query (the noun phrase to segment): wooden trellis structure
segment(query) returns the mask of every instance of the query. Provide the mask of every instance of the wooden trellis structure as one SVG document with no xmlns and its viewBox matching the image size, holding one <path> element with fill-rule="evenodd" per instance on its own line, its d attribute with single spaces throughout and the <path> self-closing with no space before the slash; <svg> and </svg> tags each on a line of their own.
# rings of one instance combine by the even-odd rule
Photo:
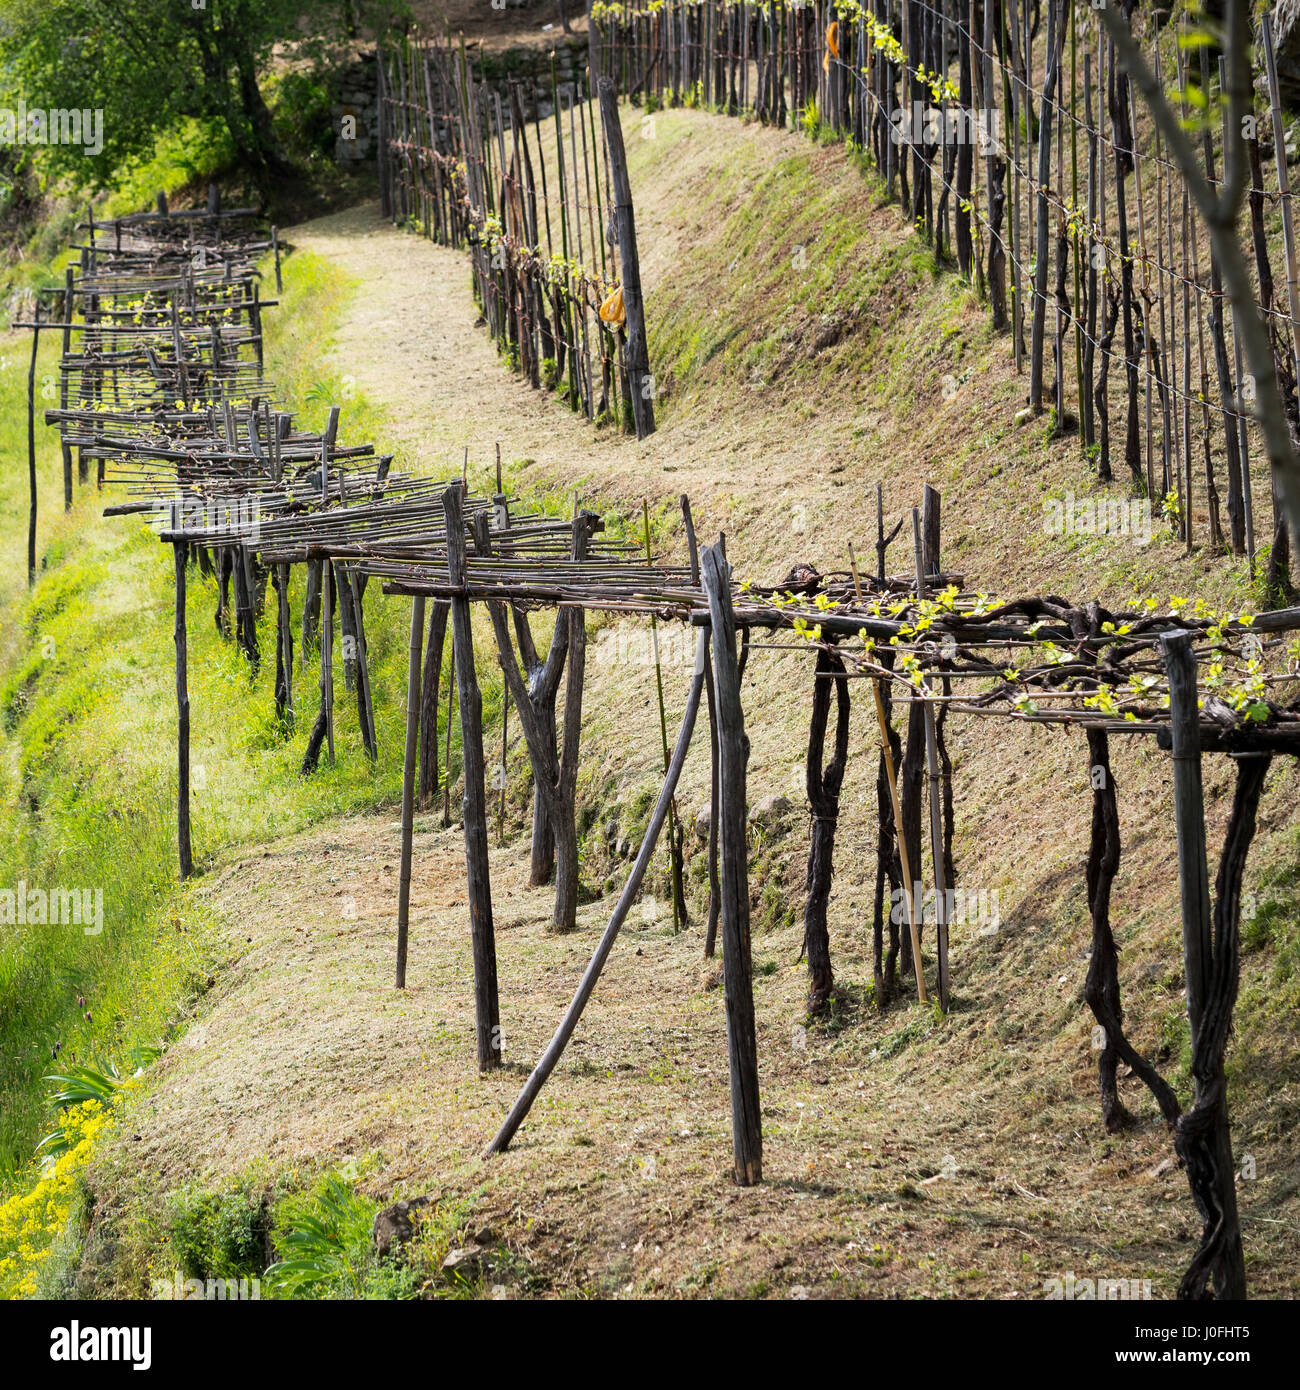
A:
<svg viewBox="0 0 1300 1390">
<path fill-rule="evenodd" d="M 817 656 L 808 766 L 813 817 L 805 930 L 814 1008 L 830 994 L 830 946 L 825 913 L 847 740 L 850 681 L 869 678 L 875 687 L 883 734 L 879 773 L 881 828 L 875 932 L 878 984 L 892 985 L 899 948 L 922 996 L 920 882 L 922 810 L 929 801 L 940 1005 L 949 1006 L 950 970 L 945 894 L 953 883 L 950 768 L 942 741 L 942 722 L 956 715 L 979 715 L 1076 728 L 1085 734 L 1094 807 L 1087 879 L 1093 941 L 1085 995 L 1105 1035 L 1098 1062 L 1103 1120 L 1113 1130 L 1127 1123 L 1115 1086 L 1121 1059 L 1145 1081 L 1171 1126 L 1204 1224 L 1202 1243 L 1180 1289 L 1183 1297 L 1241 1297 L 1245 1287 L 1222 1067 L 1237 976 L 1240 887 L 1265 773 L 1273 755 L 1300 756 L 1300 701 L 1279 699 L 1296 681 L 1289 666 L 1269 670 L 1265 654 L 1277 655 L 1279 635 L 1300 628 L 1300 609 L 1229 622 L 1194 614 L 1110 613 L 1096 602 L 1075 607 L 1050 596 L 994 605 L 939 569 L 937 494 L 928 489 L 924 508 L 913 513 L 914 577 L 824 576 L 806 565 L 769 590 L 735 586 L 720 544 L 697 557 L 684 498 L 693 559 L 688 572 L 620 572 L 583 564 L 513 573 L 494 561 L 477 524 L 475 554 L 423 562 L 362 561 L 387 579 L 386 591 L 489 607 L 502 650 L 506 607 L 547 604 L 579 613 L 589 608 L 674 619 L 698 627 L 696 664 L 674 753 L 635 862 L 568 1010 L 488 1150 L 507 1148 L 578 1024 L 641 883 L 676 789 L 712 663 L 710 717 L 718 767 L 710 818 L 719 833 L 710 880 L 723 933 L 736 1178 L 745 1183 L 761 1178 L 761 1140 L 749 957 L 744 737 L 738 678 L 750 631 L 767 629 L 797 634 Z M 1126 1038 L 1108 899 L 1121 854 L 1109 739 L 1120 734 L 1152 737 L 1173 756 L 1195 1089 L 1192 1107 L 1184 1113 L 1171 1087 Z M 480 982 L 495 979 L 484 815 L 466 792 L 466 832 L 481 1037 L 499 1025 L 495 994 L 488 998 Z M 1202 752 L 1227 752 L 1238 761 L 1238 787 L 1211 909 L 1200 777 Z M 900 941 L 891 913 L 887 955 L 881 908 L 883 884 L 902 891 L 909 935 Z M 883 709 L 890 686 L 909 710 L 906 749 Z M 822 762 L 831 684 L 838 702 L 835 752 L 828 768 Z M 1011 664 L 1041 650 L 1046 659 L 1019 670 Z M 413 639 L 411 689 L 417 689 L 419 644 Z M 951 687 L 974 681 L 988 688 L 954 695 Z M 1223 666 L 1235 667 L 1242 689 L 1221 678 Z M 456 490 L 449 489 L 443 504 L 453 516 Z M 471 697 L 464 737 L 474 737 Z M 408 780 L 415 755 L 408 728 Z M 1205 658 L 1199 695 L 1198 658 Z"/>
<path fill-rule="evenodd" d="M 553 151 L 544 147 L 540 114 L 529 124 L 517 83 L 502 94 L 476 81 L 464 49 L 434 40 L 408 41 L 378 54 L 380 128 L 378 161 L 382 212 L 400 224 L 409 222 L 440 243 L 469 250 L 476 296 L 493 339 L 535 389 L 562 389 L 571 407 L 594 421 L 616 420 L 641 439 L 653 432 L 655 383 L 649 367 L 633 203 L 613 83 L 606 81 L 599 94 L 600 122 L 596 118 L 597 92 L 578 83 L 559 84 L 552 64 Z"/>
<path fill-rule="evenodd" d="M 1039 0 L 661 0 L 649 6 L 614 2 L 593 5 L 596 63 L 630 100 L 652 106 L 687 104 L 840 139 L 869 157 L 910 224 L 986 298 L 994 328 L 1009 332 L 1016 369 L 1029 375 L 1028 405 L 1034 414 L 1052 411 L 1057 432 L 1077 429 L 1080 446 L 1102 482 L 1112 479 L 1117 457 L 1135 490 L 1166 509 L 1189 551 L 1197 541 L 1250 558 L 1267 547 L 1270 592 L 1289 592 L 1290 539 L 1273 477 L 1271 517 L 1254 516 L 1250 469 L 1268 468 L 1255 427 L 1266 412 L 1300 430 L 1300 261 L 1271 18 L 1264 7 L 1248 74 L 1268 96 L 1264 104 L 1228 70 L 1212 35 L 1183 7 L 1139 8 L 1134 0 L 1103 6 Z M 1239 127 L 1252 303 L 1235 295 L 1168 138 L 1153 122 L 1101 14 L 1112 11 L 1188 128 L 1210 186 L 1236 171 Z M 1273 361 L 1264 374 L 1250 354 L 1249 317 L 1264 321 Z"/>
<path fill-rule="evenodd" d="M 927 998 L 919 902 L 927 847 L 937 906 L 934 936 L 938 1004 L 949 1007 L 952 974 L 945 894 L 957 882 L 945 727 L 953 717 L 995 718 L 1074 729 L 1085 735 L 1094 813 L 1086 877 L 1093 943 L 1085 994 L 1105 1037 L 1098 1064 L 1103 1123 L 1115 1130 L 1126 1122 L 1115 1084 L 1120 1060 L 1142 1077 L 1170 1124 L 1204 1225 L 1181 1296 L 1238 1297 L 1246 1288 L 1235 1202 L 1223 1062 L 1237 982 L 1240 885 L 1270 759 L 1300 755 L 1300 706 L 1281 638 L 1300 627 L 1300 609 L 1231 620 L 1196 611 L 1120 613 L 1047 595 L 994 604 L 940 564 L 940 496 L 929 488 L 911 519 L 912 553 L 903 573 L 888 573 L 884 510 L 878 510 L 876 572 L 823 573 L 803 563 L 773 587 L 736 582 L 723 541 L 698 549 L 688 500 L 681 498 L 689 563 L 673 567 L 605 537 L 595 513 L 550 518 L 516 510 L 502 490 L 476 497 L 459 477 L 438 481 L 396 473 L 371 445 L 339 445 L 337 408 L 321 433 L 298 429 L 248 356 L 257 352 L 251 265 L 213 280 L 175 265 L 177 233 L 169 217 L 97 229 L 104 240 L 72 298 L 110 325 L 63 359 L 70 393 L 48 418 L 126 499 L 107 510 L 150 518 L 175 555 L 178 734 L 178 843 L 181 874 L 191 873 L 186 578 L 191 557 L 219 576 L 218 622 L 257 663 L 256 614 L 271 583 L 277 600 L 277 712 L 292 717 L 293 630 L 288 605 L 290 565 L 307 566 L 303 637 L 321 646 L 320 705 L 304 771 L 333 743 L 333 612 L 352 645 L 359 718 L 368 755 L 379 754 L 365 655 L 363 601 L 369 579 L 412 600 L 395 983 L 406 983 L 412 835 L 432 717 L 426 662 L 452 628 L 464 763 L 464 821 L 479 1067 L 501 1064 L 482 708 L 474 661 L 473 604 L 483 604 L 528 747 L 540 817 L 548 821 L 555 852 L 556 926 L 572 927 L 573 816 L 585 667 L 585 614 L 588 608 L 694 628 L 697 650 L 684 712 L 656 804 L 624 887 L 557 1030 L 488 1149 L 498 1153 L 511 1142 L 574 1032 L 640 887 L 671 805 L 702 707 L 708 710 L 711 756 L 710 921 L 722 935 L 735 1180 L 762 1180 L 761 1115 L 750 954 L 743 673 L 765 632 L 814 659 L 807 779 L 813 822 L 804 919 L 812 1011 L 825 1005 L 834 983 L 827 913 L 854 681 L 869 680 L 882 739 L 877 769 L 879 824 L 874 926 L 877 1000 L 883 1006 L 906 973 Z M 1195 1095 L 1189 1109 L 1126 1038 L 1108 901 L 1122 850 L 1109 740 L 1121 735 L 1152 738 L 1172 755 Z M 1213 898 L 1209 890 L 1200 766 L 1211 752 L 1235 758 L 1238 782 Z M 557 614 L 549 652 L 542 658 L 528 616 L 541 608 Z M 561 675 L 565 682 L 562 741 L 556 711 Z M 227 254 L 216 234 L 202 256 Z M 905 918 L 883 909 L 901 893 Z"/>
</svg>

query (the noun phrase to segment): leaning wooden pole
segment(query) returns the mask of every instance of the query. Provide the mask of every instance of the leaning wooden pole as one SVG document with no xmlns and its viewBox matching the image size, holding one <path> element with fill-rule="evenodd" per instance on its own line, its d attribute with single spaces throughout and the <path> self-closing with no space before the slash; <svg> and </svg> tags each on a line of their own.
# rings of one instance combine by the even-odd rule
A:
<svg viewBox="0 0 1300 1390">
<path fill-rule="evenodd" d="M 694 729 L 704 683 L 708 644 L 707 629 L 699 630 L 694 672 L 677 741 L 665 779 L 625 885 L 562 1021 L 520 1093 L 517 1100 L 486 1151 L 485 1156 L 505 1151 L 559 1060 L 594 989 L 622 925 L 637 896 L 671 805 Z"/>
<path fill-rule="evenodd" d="M 395 984 L 398 989 L 405 987 L 407 954 L 417 748 L 419 740 L 422 648 L 424 633 L 425 597 L 417 594 L 413 599 L 408 666 L 407 705 L 401 811 L 401 836 Z"/>
<path fill-rule="evenodd" d="M 721 915 L 735 1175 L 739 1185 L 756 1185 L 762 1178 L 762 1137 L 751 961 L 746 826 L 746 767 L 747 757 L 729 568 L 719 545 L 702 551 L 702 575 L 710 611 L 720 767 L 719 835 L 721 851 Z"/>
<path fill-rule="evenodd" d="M 463 782 L 463 820 L 474 970 L 478 1064 L 481 1071 L 497 1069 L 501 1062 L 497 974 L 489 867 L 489 850 L 481 698 L 474 666 L 470 605 L 466 591 L 466 554 L 462 484 L 454 483 L 443 492 L 449 583 L 455 593 L 451 600 L 456 680 L 460 700 Z"/>
</svg>

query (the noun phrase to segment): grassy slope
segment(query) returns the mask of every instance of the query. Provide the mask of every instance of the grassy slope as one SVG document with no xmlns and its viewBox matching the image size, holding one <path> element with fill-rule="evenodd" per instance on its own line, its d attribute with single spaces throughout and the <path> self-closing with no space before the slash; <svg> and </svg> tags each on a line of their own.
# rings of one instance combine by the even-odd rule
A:
<svg viewBox="0 0 1300 1390">
<path fill-rule="evenodd" d="M 25 1165 L 42 1123 L 41 1080 L 59 1047 L 59 1061 L 126 1061 L 130 1047 L 160 1043 L 193 994 L 210 983 L 211 946 L 202 929 L 203 908 L 175 882 L 173 619 L 171 557 L 136 520 L 102 519 L 94 489 L 81 490 L 72 516 L 43 516 L 40 539 L 44 575 L 30 596 L 24 587 L 27 491 L 25 465 L 6 472 L 0 506 L 4 552 L 3 794 L 5 835 L 0 843 L 0 886 L 98 886 L 104 889 L 104 932 L 92 940 L 66 928 L 0 927 L 0 1084 L 5 1094 L 0 1171 Z M 373 769 L 361 753 L 354 706 L 339 686 L 339 761 L 307 781 L 297 776 L 317 696 L 312 670 L 295 671 L 297 707 L 307 714 L 287 733 L 273 716 L 274 662 L 265 662 L 250 683 L 247 664 L 216 636 L 214 584 L 192 570 L 188 606 L 196 862 L 202 867 L 233 846 L 258 844 L 336 813 L 388 805 L 399 791 L 400 767 L 390 756 Z M 320 324 L 339 311 L 344 281 L 329 268 L 299 257 L 279 321 L 281 330 L 267 366 L 310 423 L 345 390 L 319 366 Z M 398 606 L 372 601 L 368 637 L 376 709 L 389 719 L 405 695 L 405 635 Z M 3 358 L 5 450 L 25 461 L 25 362 L 16 338 Z M 56 436 L 37 420 L 43 508 L 62 498 Z M 358 439 L 378 433 L 363 401 L 348 407 L 348 426 Z M 262 622 L 261 649 L 274 653 L 273 616 Z M 40 366 L 53 369 L 55 342 L 50 338 Z M 488 711 L 494 709 L 490 672 L 485 672 Z"/>
<path fill-rule="evenodd" d="M 652 356 L 667 384 L 657 440 L 528 468 L 529 486 L 587 483 L 588 493 L 629 509 L 642 492 L 690 491 L 705 534 L 724 526 L 743 572 L 775 578 L 797 558 L 842 565 L 846 535 L 868 549 L 876 481 L 896 513 L 933 480 L 945 493 L 945 562 L 1001 594 L 1047 587 L 1068 594 L 1193 591 L 1224 607 L 1242 605 L 1241 577 L 1226 560 L 1181 556 L 1173 545 L 1046 537 L 1041 498 L 1091 486 L 1075 444 L 1010 424 L 1023 392 L 982 309 L 953 277 L 935 275 L 923 250 L 837 151 L 687 113 L 657 113 L 650 139 L 630 141 L 651 314 Z M 772 1169 L 826 1173 L 824 1148 L 899 1127 L 898 1153 L 872 1160 L 866 1198 L 844 1179 L 823 1244 L 870 1201 L 882 1204 L 876 1262 L 904 1289 L 977 1288 L 981 1264 L 1000 1290 L 1016 1285 L 989 1241 L 953 1245 L 924 1278 L 901 1279 L 915 1225 L 940 1244 L 960 1202 L 916 1187 L 949 1152 L 1032 1232 L 1033 1268 L 1053 1272 L 1152 1234 L 1139 1256 L 1167 1282 L 1185 1256 L 1192 1219 L 1184 1188 L 1154 1191 L 1144 1173 L 1168 1148 L 1145 1097 L 1125 1086 L 1144 1128 L 1119 1142 L 1098 1133 L 1089 1016 L 1080 996 L 1087 938 L 1082 879 L 1089 804 L 1083 747 L 1065 736 L 999 730 L 972 722 L 953 728 L 960 864 L 966 886 L 999 890 L 1004 928 L 993 938 L 954 932 L 956 1013 L 945 1025 L 906 1005 L 882 1018 L 854 1010 L 810 1043 L 817 1072 L 863 1078 L 876 1103 L 813 1092 L 779 1044 L 799 1018 L 798 905 L 806 838 L 798 821 L 757 844 L 753 874 Z M 1257 1289 L 1295 1290 L 1295 1048 L 1286 1024 L 1297 1006 L 1295 772 L 1280 766 L 1272 776 L 1249 882 L 1264 908 L 1246 930 L 1248 948 L 1231 1065 L 1236 1142 L 1256 1158 L 1258 1178 L 1242 1190 Z M 1132 1035 L 1186 1086 L 1186 1053 L 1166 760 L 1142 747 L 1117 749 L 1126 855 L 1114 907 Z M 194 727 L 217 744 L 206 850 L 393 794 L 393 759 L 371 783 L 353 755 L 340 760 L 337 795 L 291 789 L 292 754 L 272 748 L 254 756 L 263 732 L 244 727 L 271 703 L 262 689 L 253 701 L 221 699 Z M 586 733 L 586 872 L 594 883 L 617 873 L 602 832 L 610 817 L 635 836 L 653 780 L 657 730 L 644 667 L 593 660 Z M 571 1268 L 565 1233 L 592 1251 L 583 1270 L 536 1286 L 560 1290 L 620 1286 L 626 1262 L 599 1218 L 626 1196 L 593 1151 L 563 1137 L 604 1094 L 575 1063 L 531 1125 L 548 1163 L 576 1176 L 537 1198 L 557 1230 L 555 1259 Z M 849 987 L 870 981 L 868 904 L 875 776 L 869 720 L 856 715 L 830 923 L 838 976 Z M 751 795 L 798 794 L 808 689 L 803 658 L 759 653 L 750 666 Z M 789 1282 L 804 1261 L 819 1281 L 816 1217 L 787 1227 L 773 1218 L 767 1261 L 682 1250 L 637 1288 L 753 1290 Z M 297 262 L 273 372 L 304 389 L 314 376 L 309 332 L 341 308 L 337 282 Z M 139 546 L 137 636 L 161 654 L 167 639 L 166 572 Z M 692 1094 L 692 1065 L 669 1054 L 637 1059 L 628 1078 Z M 531 1161 L 486 1172 L 462 1161 L 454 1181 L 523 1197 Z M 437 1184 L 448 1174 L 446 1153 L 379 1173 L 373 1183 Z M 192 665 L 213 700 L 233 665 L 209 635 Z M 376 605 L 379 662 L 400 657 L 397 605 Z M 716 1187 L 724 1140 L 718 1134 L 682 1191 Z M 1212 835 L 1221 830 L 1231 783 L 1217 762 L 1209 772 Z M 703 801 L 707 763 L 693 757 L 681 798 L 689 814 Z M 1005 1173 L 1052 1194 L 1051 1216 L 1014 1196 Z M 161 670 L 151 726 L 168 756 L 169 708 Z M 544 937 L 536 948 L 566 980 L 572 951 L 552 952 Z M 720 1200 L 711 1214 L 720 1240 L 734 1235 Z M 691 1016 L 709 1001 L 686 983 Z M 192 630 L 208 634 L 209 595 Z M 169 1084 L 196 1084 L 185 1066 Z M 605 981 L 612 1012 L 623 997 Z"/>
</svg>

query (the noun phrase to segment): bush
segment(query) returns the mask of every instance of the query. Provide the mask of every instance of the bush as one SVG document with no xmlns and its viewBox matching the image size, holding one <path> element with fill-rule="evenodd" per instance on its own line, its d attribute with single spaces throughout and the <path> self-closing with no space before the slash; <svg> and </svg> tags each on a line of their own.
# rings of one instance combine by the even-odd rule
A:
<svg viewBox="0 0 1300 1390">
<path fill-rule="evenodd" d="M 333 156 L 335 137 L 332 114 L 333 96 L 323 76 L 318 71 L 288 71 L 278 78 L 272 98 L 272 111 L 276 133 L 289 155 L 297 162 L 308 163 L 323 156 Z"/>
<path fill-rule="evenodd" d="M 188 1280 L 235 1279 L 260 1276 L 266 1259 L 269 1218 L 264 1197 L 239 1185 L 224 1190 L 201 1192 L 186 1189 L 173 1195 L 167 1226 L 171 1248 L 179 1268 Z"/>
</svg>

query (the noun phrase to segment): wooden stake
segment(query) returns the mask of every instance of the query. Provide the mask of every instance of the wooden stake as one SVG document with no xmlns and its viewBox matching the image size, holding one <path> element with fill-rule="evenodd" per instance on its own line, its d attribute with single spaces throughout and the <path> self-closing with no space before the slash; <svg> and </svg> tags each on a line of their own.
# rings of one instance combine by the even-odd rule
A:
<svg viewBox="0 0 1300 1390">
<path fill-rule="evenodd" d="M 721 797 L 719 824 L 721 851 L 721 913 L 735 1177 L 740 1186 L 756 1185 L 762 1177 L 762 1141 L 751 961 L 746 826 L 746 767 L 747 755 L 730 584 L 730 568 L 718 547 L 706 547 L 702 554 L 702 576 L 709 603 L 714 659 L 714 680 L 718 713 Z"/>
<path fill-rule="evenodd" d="M 424 634 L 425 597 L 417 594 L 413 598 L 409 647 L 406 723 L 401 810 L 401 835 L 395 985 L 400 989 L 405 987 L 406 973 L 413 830 L 415 771 L 419 737 L 422 645 Z"/>
<path fill-rule="evenodd" d="M 501 1063 L 498 993 L 490 878 L 481 697 L 474 666 L 470 603 L 463 591 L 466 573 L 466 551 L 461 484 L 450 485 L 443 494 L 449 584 L 460 592 L 451 601 L 457 687 L 460 695 L 464 783 L 463 818 L 475 984 L 477 1052 L 480 1072 L 496 1069 Z"/>
<path fill-rule="evenodd" d="M 614 85 L 611 79 L 602 77 L 598 82 L 599 100 L 614 188 L 613 216 L 619 248 L 627 332 L 626 357 L 637 437 L 641 440 L 655 431 L 653 380 L 649 368 L 634 213 L 627 162 Z"/>
<path fill-rule="evenodd" d="M 946 1013 L 949 1007 L 949 930 L 946 870 L 942 816 L 942 798 L 934 705 L 922 698 L 925 733 L 932 863 L 935 886 L 939 1000 L 941 1009 Z M 914 508 L 912 512 L 916 574 L 918 597 L 924 592 L 924 568 L 919 511 Z M 918 977 L 920 973 L 920 959 L 916 956 Z"/>
<path fill-rule="evenodd" d="M 65 272 L 65 285 L 62 354 L 65 359 L 69 356 L 71 347 L 71 330 L 74 296 L 74 271 L 70 265 Z M 71 510 L 73 502 L 73 487 L 71 447 L 61 432 L 61 449 L 63 469 L 65 512 Z M 66 411 L 69 404 L 69 372 L 60 371 L 60 408 Z"/>
<path fill-rule="evenodd" d="M 39 342 L 41 305 L 38 297 L 35 304 L 33 335 L 27 387 L 27 416 L 29 489 L 30 493 L 28 537 L 28 586 L 34 585 L 36 570 L 36 549 L 38 490 L 34 423 L 35 411 L 35 377 Z"/>
<path fill-rule="evenodd" d="M 177 737 L 178 765 L 178 846 L 180 879 L 188 879 L 193 872 L 190 802 L 190 709 L 188 691 L 187 672 L 186 584 L 187 544 L 182 541 L 174 543 L 175 591 L 175 616 L 174 633 L 176 666 L 175 677 L 178 716 Z M 173 508 L 173 528 L 179 530 L 179 505 Z"/>
</svg>

